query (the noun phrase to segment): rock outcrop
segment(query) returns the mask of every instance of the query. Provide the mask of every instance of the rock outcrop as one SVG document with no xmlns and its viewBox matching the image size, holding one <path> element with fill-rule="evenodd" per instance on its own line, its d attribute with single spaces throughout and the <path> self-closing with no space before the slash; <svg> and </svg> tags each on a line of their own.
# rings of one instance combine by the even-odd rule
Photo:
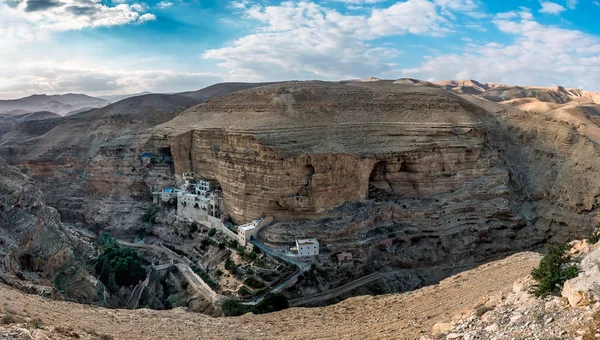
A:
<svg viewBox="0 0 600 340">
<path fill-rule="evenodd" d="M 56 209 L 46 206 L 37 184 L 17 169 L 8 165 L 0 158 L 0 280 L 32 293 L 36 293 L 55 298 L 62 297 L 84 303 L 95 303 L 98 299 L 97 291 L 99 287 L 95 278 L 88 274 L 95 255 L 92 245 L 82 240 L 73 232 L 67 229 L 61 224 L 60 217 Z"/>
<path fill-rule="evenodd" d="M 373 83 L 351 83 L 346 85 L 314 82 L 310 83 L 285 83 L 243 91 L 219 98 L 190 110 L 156 129 L 146 148 L 171 147 L 176 173 L 194 171 L 201 176 L 218 180 L 222 187 L 227 212 L 236 222 L 244 222 L 265 215 L 273 215 L 282 219 L 321 216 L 329 210 L 346 202 L 360 201 L 378 193 L 388 197 L 414 197 L 447 193 L 460 187 L 467 181 L 477 178 L 494 166 L 494 155 L 483 151 L 485 131 L 481 122 L 472 115 L 473 106 L 439 89 L 421 88 L 418 92 L 407 86 Z"/>
<path fill-rule="evenodd" d="M 536 283 L 530 276 L 516 280 L 511 292 L 482 296 L 477 303 L 455 315 L 452 319 L 434 325 L 431 330 L 432 337 L 424 336 L 422 340 L 443 338 L 450 339 L 510 339 L 514 338 L 537 339 L 559 338 L 564 339 L 597 339 L 600 331 L 600 303 L 597 302 L 600 292 L 598 285 L 599 273 L 597 262 L 600 256 L 600 245 L 589 245 L 585 242 L 576 241 L 573 250 L 573 264 L 577 266 L 579 273 L 578 277 L 565 282 L 562 292 L 562 297 L 550 296 L 543 298 L 535 298 L 530 292 Z"/>
</svg>

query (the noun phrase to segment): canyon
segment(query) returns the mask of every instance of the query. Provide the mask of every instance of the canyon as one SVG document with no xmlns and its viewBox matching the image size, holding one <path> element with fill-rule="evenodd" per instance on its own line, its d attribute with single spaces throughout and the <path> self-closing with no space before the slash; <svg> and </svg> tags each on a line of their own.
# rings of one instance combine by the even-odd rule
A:
<svg viewBox="0 0 600 340">
<path fill-rule="evenodd" d="M 282 293 L 293 300 L 325 292 L 377 272 L 386 277 L 317 304 L 331 303 L 350 296 L 407 291 L 435 283 L 451 275 L 510 254 L 587 236 L 596 227 L 600 190 L 597 173 L 600 166 L 597 94 L 575 89 L 518 87 L 472 81 L 427 82 L 411 79 L 367 81 L 266 83 L 262 84 L 221 84 L 199 91 L 170 95 L 153 94 L 134 97 L 97 109 L 65 117 L 13 120 L 0 131 L 0 155 L 35 181 L 23 180 L 20 186 L 35 185 L 42 203 L 57 209 L 49 214 L 60 232 L 73 232 L 59 226 L 64 222 L 95 233 L 106 230 L 117 237 L 134 241 L 143 229 L 146 244 L 159 246 L 164 242 L 177 246 L 179 251 L 199 257 L 185 225 L 174 222 L 173 214 L 161 209 L 155 223 L 148 227 L 140 221 L 152 205 L 151 192 L 174 185 L 182 173 L 190 171 L 221 184 L 226 218 L 237 225 L 271 215 L 275 222 L 259 231 L 259 239 L 270 248 L 285 250 L 299 238 L 318 237 L 322 253 L 298 283 Z M 50 285 L 63 267 L 40 268 L 35 256 L 21 256 L 32 245 L 24 238 L 12 240 L 4 258 L 21 258 L 22 273 L 42 271 L 30 280 Z M 63 298 L 98 305 L 98 294 L 86 293 L 87 299 L 72 292 Z M 60 246 L 63 252 L 87 250 L 83 237 L 71 233 L 77 249 Z M 140 156 L 149 152 L 157 160 L 145 165 Z M 166 258 L 149 250 L 144 254 L 151 261 Z M 197 260 L 212 267 L 218 265 L 216 257 Z M 73 271 L 91 266 L 85 261 L 71 264 Z M 340 261 L 336 255 L 349 253 L 349 261 Z M 32 230 L 29 236 L 46 238 L 38 231 Z M 80 282 L 93 282 L 93 277 L 81 276 Z M 201 300 L 197 310 L 208 311 Z"/>
</svg>

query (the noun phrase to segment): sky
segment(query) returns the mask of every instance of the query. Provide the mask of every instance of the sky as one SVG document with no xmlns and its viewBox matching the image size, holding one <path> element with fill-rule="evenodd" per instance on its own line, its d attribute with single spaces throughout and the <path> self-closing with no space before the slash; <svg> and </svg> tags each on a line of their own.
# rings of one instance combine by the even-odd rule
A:
<svg viewBox="0 0 600 340">
<path fill-rule="evenodd" d="M 486 0 L 287 0 L 0 0 L 0 99 L 16 98 L 39 93 L 56 94 L 73 92 L 99 95 L 194 90 L 223 81 L 334 80 L 374 77 L 389 79 L 408 77 L 426 80 L 467 79 L 507 84 L 549 86 L 558 85 L 600 92 L 600 27 L 596 20 L 600 14 L 600 0 Z"/>
</svg>

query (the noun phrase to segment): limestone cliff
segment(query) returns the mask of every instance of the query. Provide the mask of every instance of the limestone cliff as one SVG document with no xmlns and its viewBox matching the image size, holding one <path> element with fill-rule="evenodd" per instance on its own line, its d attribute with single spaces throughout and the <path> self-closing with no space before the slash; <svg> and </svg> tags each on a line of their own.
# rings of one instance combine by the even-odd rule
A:
<svg viewBox="0 0 600 340">
<path fill-rule="evenodd" d="M 80 302 L 91 303 L 98 301 L 97 282 L 88 272 L 95 255 L 92 245 L 84 241 L 61 224 L 60 217 L 56 209 L 46 206 L 36 183 L 17 169 L 8 165 L 0 158 L 0 280 L 14 285 L 24 290 L 56 298 L 62 297 Z"/>
<path fill-rule="evenodd" d="M 236 222 L 243 222 L 265 215 L 273 215 L 281 219 L 322 216 L 329 210 L 344 203 L 366 199 L 376 191 L 391 197 L 413 197 L 451 192 L 467 181 L 480 177 L 494 165 L 496 155 L 483 152 L 485 128 L 472 114 L 473 106 L 437 88 L 421 88 L 417 91 L 409 86 L 368 84 L 341 84 L 313 82 L 276 84 L 231 94 L 194 108 L 156 129 L 146 148 L 170 147 L 175 163 L 175 172 L 193 171 L 202 176 L 215 179 L 221 183 L 227 212 Z"/>
</svg>

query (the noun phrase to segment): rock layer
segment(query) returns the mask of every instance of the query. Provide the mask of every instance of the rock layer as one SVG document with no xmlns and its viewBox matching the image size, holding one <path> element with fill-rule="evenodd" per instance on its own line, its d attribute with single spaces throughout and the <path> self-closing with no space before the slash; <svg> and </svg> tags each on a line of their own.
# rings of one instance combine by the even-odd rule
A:
<svg viewBox="0 0 600 340">
<path fill-rule="evenodd" d="M 273 215 L 280 218 L 321 216 L 329 210 L 344 203 L 366 199 L 378 192 L 390 197 L 412 197 L 451 192 L 467 181 L 481 176 L 491 165 L 486 163 L 493 155 L 482 155 L 485 129 L 470 111 L 474 109 L 465 102 L 437 88 L 421 88 L 417 91 L 410 86 L 383 84 L 385 85 L 314 83 L 285 83 L 248 90 L 219 98 L 190 110 L 158 128 L 144 148 L 170 147 L 174 158 L 176 173 L 192 171 L 221 183 L 227 212 L 234 220 L 241 223 L 265 215 Z"/>
</svg>

